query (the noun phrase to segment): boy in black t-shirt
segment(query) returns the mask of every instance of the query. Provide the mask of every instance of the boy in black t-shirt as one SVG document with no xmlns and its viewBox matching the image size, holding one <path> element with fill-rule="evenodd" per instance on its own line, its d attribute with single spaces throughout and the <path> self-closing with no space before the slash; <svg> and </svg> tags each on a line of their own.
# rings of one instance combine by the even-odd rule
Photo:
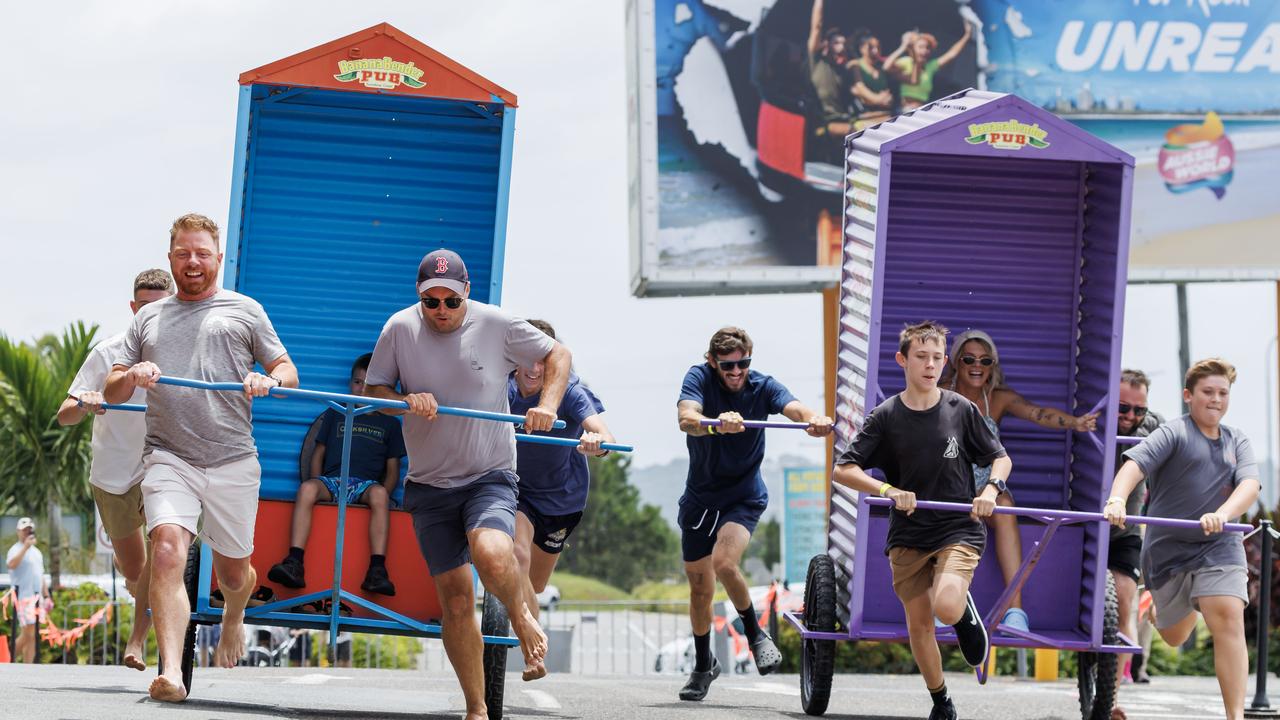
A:
<svg viewBox="0 0 1280 720">
<path fill-rule="evenodd" d="M 936 387 L 945 362 L 947 329 L 936 323 L 925 322 L 903 328 L 896 360 L 905 370 L 907 389 L 875 408 L 836 465 L 834 481 L 862 492 L 893 499 L 886 549 L 892 570 L 894 590 L 904 607 L 913 656 L 935 703 L 929 720 L 953 720 L 957 713 L 946 691 L 939 649 L 934 634 L 934 616 L 954 627 L 962 654 L 970 667 L 984 664 L 990 647 L 987 633 L 968 590 L 985 543 L 985 527 L 978 519 L 991 515 L 1013 465 L 976 406 L 959 394 Z M 973 504 L 971 514 L 916 509 L 916 499 Z M 992 467 L 990 481 L 974 498 L 972 464 Z M 889 481 L 881 483 L 864 471 L 878 467 Z"/>
<path fill-rule="evenodd" d="M 400 460 L 406 453 L 400 421 L 394 417 L 380 413 L 369 413 L 354 417 L 346 496 L 348 504 L 367 505 L 370 510 L 370 564 L 361 587 L 368 592 L 394 596 L 395 589 L 385 565 L 391 498 L 400 479 Z M 310 461 L 310 478 L 301 483 L 295 503 L 290 534 L 289 555 L 271 568 L 267 578 L 288 588 L 305 588 L 304 549 L 310 532 L 312 511 L 316 502 L 337 501 L 345 416 L 330 408 L 323 416 Z M 365 378 L 372 354 L 365 354 L 356 360 L 351 370 L 350 391 L 351 395 L 365 395 Z"/>
</svg>

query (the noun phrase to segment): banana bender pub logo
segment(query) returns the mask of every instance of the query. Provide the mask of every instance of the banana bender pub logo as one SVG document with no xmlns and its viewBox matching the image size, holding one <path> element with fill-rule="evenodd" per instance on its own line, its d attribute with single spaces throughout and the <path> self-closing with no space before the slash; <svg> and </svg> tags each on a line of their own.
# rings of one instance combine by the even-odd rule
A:
<svg viewBox="0 0 1280 720">
<path fill-rule="evenodd" d="M 333 76 L 335 80 L 342 82 L 356 82 L 370 89 L 393 90 L 402 84 L 415 89 L 424 87 L 426 83 L 421 80 L 424 71 L 411 62 L 405 63 L 396 61 L 389 57 L 371 59 L 343 60 L 338 62 L 339 73 Z"/>
<path fill-rule="evenodd" d="M 1045 149 L 1051 144 L 1045 141 L 1048 133 L 1036 124 L 1027 124 L 1014 119 L 1004 121 L 973 124 L 968 125 L 969 136 L 965 138 L 966 142 L 973 145 L 985 144 L 995 149 L 1016 151 L 1028 146 L 1037 149 Z"/>
</svg>

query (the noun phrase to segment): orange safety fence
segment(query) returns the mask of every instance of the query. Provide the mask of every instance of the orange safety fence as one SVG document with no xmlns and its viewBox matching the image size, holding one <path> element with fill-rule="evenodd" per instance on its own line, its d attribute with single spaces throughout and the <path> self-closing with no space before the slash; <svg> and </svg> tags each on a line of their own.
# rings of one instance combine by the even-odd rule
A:
<svg viewBox="0 0 1280 720">
<path fill-rule="evenodd" d="M 0 621 L 8 621 L 11 610 L 15 613 L 34 612 L 38 623 L 42 625 L 39 631 L 39 636 L 52 646 L 59 647 L 72 648 L 86 631 L 102 623 L 110 621 L 113 610 L 110 601 L 87 618 L 75 618 L 76 627 L 66 630 L 61 629 L 53 622 L 37 594 L 23 600 L 17 598 L 11 588 L 0 596 Z"/>
</svg>

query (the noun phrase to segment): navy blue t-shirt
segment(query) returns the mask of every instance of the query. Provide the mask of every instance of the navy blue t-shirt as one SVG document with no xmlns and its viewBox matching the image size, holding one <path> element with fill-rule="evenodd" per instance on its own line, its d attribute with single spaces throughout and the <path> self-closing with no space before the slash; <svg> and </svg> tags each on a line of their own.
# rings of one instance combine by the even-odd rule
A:
<svg viewBox="0 0 1280 720">
<path fill-rule="evenodd" d="M 690 459 L 685 493 L 680 502 L 691 500 L 704 508 L 720 509 L 749 500 L 767 501 L 768 493 L 759 471 L 764 458 L 765 438 L 763 429 L 747 429 L 741 433 L 726 435 L 686 436 Z M 780 414 L 785 406 L 796 399 L 785 386 L 770 376 L 750 369 L 742 391 L 731 393 L 721 383 L 715 370 L 705 363 L 691 367 L 683 381 L 679 401 L 690 400 L 701 404 L 703 416 L 714 419 L 724 412 L 736 411 L 746 420 L 766 420 L 770 414 Z"/>
<path fill-rule="evenodd" d="M 525 442 L 517 444 L 517 467 L 519 498 L 539 513 L 550 516 L 566 515 L 583 511 L 586 506 L 589 484 L 589 473 L 587 459 L 573 447 L 536 444 Z M 605 411 L 604 407 L 591 391 L 582 384 L 577 376 L 572 373 L 556 415 L 567 423 L 565 428 L 540 434 L 576 439 L 582 435 L 582 420 Z M 521 397 L 515 378 L 511 377 L 508 382 L 508 395 L 511 414 L 523 415 L 540 402 L 541 392 L 528 397 Z"/>
<path fill-rule="evenodd" d="M 349 477 L 381 482 L 385 479 L 387 459 L 400 458 L 406 454 L 401 425 L 397 418 L 380 413 L 374 412 L 354 417 L 353 430 L 354 441 L 351 446 Z M 341 469 L 342 439 L 345 417 L 335 410 L 329 409 L 324 414 L 317 438 L 317 442 L 325 445 L 325 450 L 322 474 L 327 477 L 339 477 Z"/>
</svg>

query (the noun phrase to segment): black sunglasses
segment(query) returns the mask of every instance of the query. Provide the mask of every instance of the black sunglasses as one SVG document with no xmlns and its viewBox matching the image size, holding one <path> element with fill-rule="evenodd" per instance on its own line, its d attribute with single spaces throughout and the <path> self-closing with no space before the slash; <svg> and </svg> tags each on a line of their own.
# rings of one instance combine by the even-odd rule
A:
<svg viewBox="0 0 1280 720">
<path fill-rule="evenodd" d="M 1121 415 L 1129 414 L 1131 412 L 1138 417 L 1142 417 L 1146 415 L 1149 408 L 1145 406 L 1131 405 L 1123 402 L 1118 404 L 1118 410 Z"/>
<path fill-rule="evenodd" d="M 738 360 L 729 360 L 717 361 L 717 365 L 721 370 L 726 372 L 734 370 L 736 368 L 740 368 L 745 370 L 749 368 L 752 360 L 752 357 L 746 357 Z"/>
<path fill-rule="evenodd" d="M 433 310 L 438 308 L 442 301 L 449 310 L 457 309 L 463 303 L 463 298 L 455 295 L 442 300 L 438 298 L 432 297 L 422 298 L 421 301 L 426 308 Z"/>
<path fill-rule="evenodd" d="M 986 367 L 988 367 L 994 364 L 994 360 L 990 357 L 984 357 L 980 358 L 970 355 L 961 356 L 962 363 L 966 365 L 973 365 L 976 363 Z"/>
</svg>

